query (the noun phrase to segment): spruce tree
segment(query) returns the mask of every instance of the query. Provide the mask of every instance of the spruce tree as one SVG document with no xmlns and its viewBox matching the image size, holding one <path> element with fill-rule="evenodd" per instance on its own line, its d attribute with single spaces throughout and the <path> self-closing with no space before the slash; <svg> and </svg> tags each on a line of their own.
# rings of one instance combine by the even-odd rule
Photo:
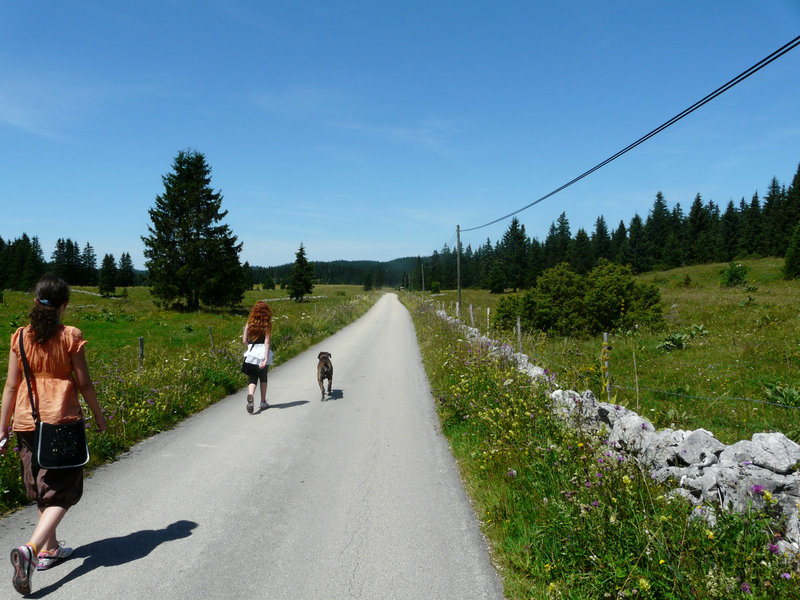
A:
<svg viewBox="0 0 800 600">
<path fill-rule="evenodd" d="M 155 206 L 148 211 L 152 222 L 148 226 L 149 236 L 142 237 L 151 293 L 163 306 L 183 306 L 190 310 L 197 310 L 202 302 L 211 306 L 232 306 L 241 302 L 246 286 L 245 277 L 238 258 L 242 247 L 227 225 L 220 223 L 228 212 L 221 209 L 223 196 L 210 187 L 211 171 L 203 154 L 188 150 L 179 152 L 174 160 L 171 172 L 163 176 L 164 193 L 156 197 Z"/>
<path fill-rule="evenodd" d="M 132 287 L 135 283 L 135 273 L 130 253 L 126 252 L 123 252 L 120 258 L 117 273 L 117 283 L 122 287 Z"/>
<path fill-rule="evenodd" d="M 116 289 L 117 269 L 114 257 L 110 254 L 106 254 L 103 259 L 100 270 L 98 280 L 98 290 L 102 295 L 107 296 L 114 293 Z"/>
<path fill-rule="evenodd" d="M 311 293 L 313 289 L 313 266 L 308 262 L 303 244 L 301 243 L 300 247 L 296 254 L 296 259 L 293 266 L 288 286 L 289 296 L 297 302 L 301 302 L 304 296 Z"/>
</svg>

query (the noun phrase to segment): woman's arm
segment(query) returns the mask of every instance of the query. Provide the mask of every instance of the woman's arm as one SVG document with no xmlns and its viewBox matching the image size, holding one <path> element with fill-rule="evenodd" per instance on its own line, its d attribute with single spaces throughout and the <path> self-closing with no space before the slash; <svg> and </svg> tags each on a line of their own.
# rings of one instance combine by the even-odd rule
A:
<svg viewBox="0 0 800 600">
<path fill-rule="evenodd" d="M 97 399 L 95 388 L 89 374 L 85 354 L 82 347 L 77 353 L 72 356 L 72 364 L 77 385 L 86 402 L 92 411 L 94 418 L 100 432 L 105 432 L 107 425 L 106 420 Z"/>
<path fill-rule="evenodd" d="M 248 327 L 246 324 L 243 331 L 242 342 L 245 346 L 248 345 L 248 339 L 247 341 L 248 331 Z"/>
<path fill-rule="evenodd" d="M 2 402 L 2 407 L 0 410 L 0 454 L 5 453 L 8 447 L 8 430 L 12 413 L 15 407 L 17 390 L 21 379 L 17 356 L 12 350 L 9 350 L 9 355 L 7 376 L 3 391 Z"/>
</svg>

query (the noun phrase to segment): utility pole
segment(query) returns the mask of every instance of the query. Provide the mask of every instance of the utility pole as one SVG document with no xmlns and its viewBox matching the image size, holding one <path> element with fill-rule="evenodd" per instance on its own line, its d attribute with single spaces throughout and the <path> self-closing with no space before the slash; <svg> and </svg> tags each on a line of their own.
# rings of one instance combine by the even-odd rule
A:
<svg viewBox="0 0 800 600">
<path fill-rule="evenodd" d="M 457 245 L 456 249 L 457 259 L 457 291 L 458 305 L 461 306 L 462 299 L 461 292 L 461 280 L 460 259 L 461 253 L 460 230 L 460 225 L 457 225 Z"/>
</svg>

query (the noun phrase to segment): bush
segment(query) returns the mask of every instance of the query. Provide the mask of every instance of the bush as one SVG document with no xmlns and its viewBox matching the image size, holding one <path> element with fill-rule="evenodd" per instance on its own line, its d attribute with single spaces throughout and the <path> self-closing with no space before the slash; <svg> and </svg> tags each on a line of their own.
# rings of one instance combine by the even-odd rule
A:
<svg viewBox="0 0 800 600">
<path fill-rule="evenodd" d="M 800 278 L 800 222 L 794 229 L 786 254 L 782 272 L 784 279 L 796 279 Z"/>
<path fill-rule="evenodd" d="M 725 287 L 733 287 L 745 284 L 747 275 L 749 272 L 749 268 L 739 263 L 731 262 L 721 273 L 721 285 Z"/>
<path fill-rule="evenodd" d="M 538 278 L 536 287 L 520 297 L 516 296 L 501 299 L 495 312 L 494 325 L 502 329 L 514 328 L 518 314 L 524 328 L 528 330 L 536 329 L 561 335 L 591 334 L 618 329 L 631 329 L 638 325 L 657 327 L 663 322 L 660 304 L 660 294 L 656 285 L 636 283 L 629 267 L 614 264 L 602 258 L 599 264 L 586 276 L 578 275 L 564 263 L 546 271 Z"/>
</svg>

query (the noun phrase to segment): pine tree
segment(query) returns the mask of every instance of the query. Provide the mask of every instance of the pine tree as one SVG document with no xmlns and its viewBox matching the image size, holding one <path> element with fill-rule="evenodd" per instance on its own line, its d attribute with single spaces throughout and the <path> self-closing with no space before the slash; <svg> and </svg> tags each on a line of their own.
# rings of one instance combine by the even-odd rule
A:
<svg viewBox="0 0 800 600">
<path fill-rule="evenodd" d="M 97 257 L 93 247 L 87 242 L 80 256 L 80 284 L 83 285 L 92 286 L 97 284 L 98 277 L 97 270 Z"/>
<path fill-rule="evenodd" d="M 592 249 L 596 260 L 603 258 L 610 260 L 612 259 L 612 242 L 604 217 L 601 215 L 596 221 L 594 230 L 591 237 Z"/>
<path fill-rule="evenodd" d="M 301 302 L 304 296 L 313 290 L 313 267 L 307 260 L 304 245 L 301 243 L 300 247 L 296 254 L 296 259 L 293 266 L 288 286 L 289 296 L 297 302 Z"/>
<path fill-rule="evenodd" d="M 228 225 L 219 224 L 228 212 L 221 209 L 223 196 L 210 187 L 210 169 L 203 154 L 193 151 L 180 151 L 174 160 L 171 172 L 162 177 L 165 193 L 156 197 L 155 206 L 148 211 L 152 222 L 148 226 L 149 236 L 142 237 L 151 293 L 162 305 L 181 305 L 191 310 L 197 310 L 202 302 L 212 306 L 232 306 L 241 302 L 246 286 L 245 277 L 239 260 L 242 244 L 237 242 Z"/>
<path fill-rule="evenodd" d="M 135 273 L 130 253 L 126 252 L 123 252 L 120 258 L 117 273 L 117 282 L 120 287 L 132 287 L 135 283 Z"/>
<path fill-rule="evenodd" d="M 521 288 L 525 288 L 525 273 L 527 261 L 528 238 L 526 234 L 524 225 L 521 225 L 518 219 L 514 217 L 504 235 L 500 244 L 500 250 L 504 265 L 507 271 L 506 278 L 508 285 L 516 291 Z"/>
<path fill-rule="evenodd" d="M 721 242 L 720 246 L 721 254 L 721 260 L 725 262 L 731 262 L 737 255 L 739 250 L 740 224 L 739 214 L 735 207 L 733 201 L 729 201 L 725 212 L 720 219 L 720 234 Z"/>
<path fill-rule="evenodd" d="M 634 272 L 638 273 L 646 271 L 650 269 L 650 265 L 649 246 L 641 217 L 636 213 L 630 223 L 628 231 L 628 240 L 630 252 L 630 264 Z"/>
<path fill-rule="evenodd" d="M 588 273 L 594 266 L 595 260 L 591 243 L 589 236 L 583 228 L 579 228 L 575 238 L 572 242 L 570 248 L 570 266 L 572 270 L 581 275 Z"/>
<path fill-rule="evenodd" d="M 648 242 L 650 256 L 654 265 L 664 265 L 663 251 L 666 245 L 668 237 L 671 232 L 670 221 L 670 214 L 665 200 L 662 193 L 658 191 L 652 208 L 645 223 L 645 232 Z"/>
<path fill-rule="evenodd" d="M 102 295 L 107 296 L 113 294 L 116 290 L 117 269 L 114 257 L 110 254 L 106 254 L 103 259 L 98 278 L 98 290 Z"/>
</svg>

